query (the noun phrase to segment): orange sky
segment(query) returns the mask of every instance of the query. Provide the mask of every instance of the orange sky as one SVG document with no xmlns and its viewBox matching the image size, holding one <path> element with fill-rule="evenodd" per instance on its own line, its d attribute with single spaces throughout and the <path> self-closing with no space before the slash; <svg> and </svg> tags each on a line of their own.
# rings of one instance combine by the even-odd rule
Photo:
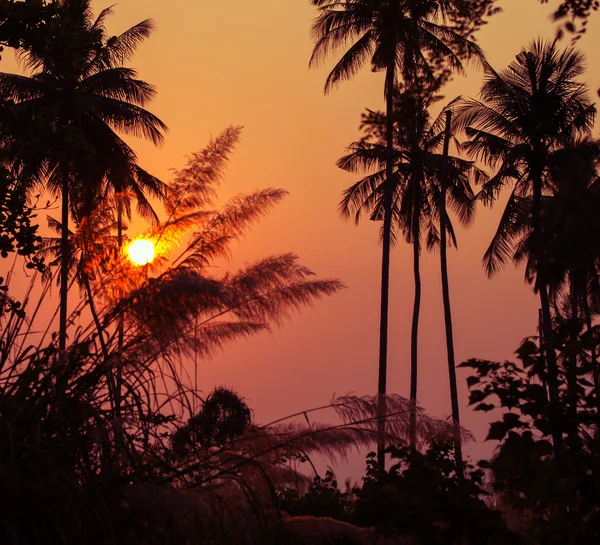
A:
<svg viewBox="0 0 600 545">
<path fill-rule="evenodd" d="M 308 31 L 314 12 L 306 0 L 230 0 L 226 2 L 194 2 L 183 0 L 120 0 L 108 29 L 114 34 L 147 17 L 155 19 L 157 31 L 140 49 L 133 63 L 142 78 L 158 86 L 159 96 L 149 108 L 171 127 L 164 146 L 157 150 L 147 143 L 134 142 L 143 167 L 166 180 L 169 168 L 183 166 L 183 155 L 196 150 L 229 124 L 244 125 L 243 139 L 233 159 L 222 197 L 270 186 L 288 189 L 290 195 L 236 250 L 233 267 L 267 254 L 292 251 L 321 277 L 337 277 L 347 284 L 348 289 L 293 318 L 283 329 L 230 345 L 220 356 L 200 364 L 199 383 L 206 392 L 218 383 L 233 387 L 246 397 L 261 422 L 328 402 L 333 393 L 375 393 L 377 374 L 380 250 L 377 241 L 377 225 L 368 222 L 357 227 L 340 219 L 336 209 L 342 190 L 355 180 L 336 168 L 335 161 L 358 135 L 359 117 L 364 108 L 382 106 L 383 75 L 365 71 L 324 98 L 322 90 L 328 67 L 309 71 L 307 65 L 312 46 Z M 449 259 L 457 362 L 473 357 L 509 359 L 522 338 L 535 332 L 537 314 L 535 297 L 512 265 L 489 281 L 481 267 L 481 257 L 495 227 L 497 213 L 482 209 L 472 229 L 459 233 L 459 251 L 450 250 Z M 447 416 L 450 412 L 438 256 L 425 256 L 422 264 L 423 296 L 421 316 L 419 401 L 431 414 Z M 389 375 L 388 391 L 408 395 L 410 326 L 413 291 L 411 249 L 402 243 L 392 253 Z M 478 38 L 494 68 L 503 68 L 522 47 L 538 36 L 553 37 L 554 27 L 548 19 L 549 10 L 533 0 L 506 3 L 505 12 L 495 17 Z M 600 16 L 593 16 L 586 36 L 579 42 L 592 68 L 600 65 Z M 482 440 L 488 428 L 481 416 L 467 410 L 465 375 L 459 371 L 463 423 Z M 459 94 L 477 95 L 481 75 L 472 71 L 467 79 L 456 79 L 443 93 L 450 99 Z M 593 90 L 600 88 L 600 74 L 591 70 L 587 78 Z M 4 72 L 16 69 L 6 53 L 0 67 Z M 471 447 L 475 457 L 489 451 L 489 446 Z M 95 1 L 97 12 L 113 1 Z"/>
</svg>

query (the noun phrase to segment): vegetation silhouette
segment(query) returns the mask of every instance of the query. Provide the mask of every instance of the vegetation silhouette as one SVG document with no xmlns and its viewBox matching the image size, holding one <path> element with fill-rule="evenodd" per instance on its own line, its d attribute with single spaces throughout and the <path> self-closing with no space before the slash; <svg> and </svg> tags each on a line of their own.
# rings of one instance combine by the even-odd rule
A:
<svg viewBox="0 0 600 545">
<path fill-rule="evenodd" d="M 590 371 L 589 351 L 593 345 L 586 333 L 579 331 L 576 344 L 571 337 L 572 329 L 568 319 L 561 325 L 557 319 L 555 331 L 559 353 L 560 403 L 562 427 L 560 431 L 565 439 L 561 462 L 557 463 L 553 441 L 555 426 L 549 408 L 545 355 L 538 338 L 525 339 L 517 351 L 519 363 L 470 360 L 461 365 L 475 372 L 468 379 L 470 391 L 470 403 L 478 410 L 486 412 L 495 411 L 496 417 L 501 417 L 490 425 L 488 439 L 501 442 L 494 456 L 489 462 L 481 462 L 480 466 L 490 472 L 491 490 L 495 497 L 495 505 L 504 512 L 508 525 L 522 536 L 526 543 L 560 543 L 569 542 L 592 543 L 600 536 L 597 505 L 598 477 L 598 452 L 597 407 L 593 385 L 585 378 Z M 580 394 L 573 422 L 569 420 L 571 409 L 570 361 L 574 353 L 581 366 L 577 378 L 577 390 Z M 578 441 L 572 441 L 572 427 L 575 427 Z M 593 336 L 598 338 L 598 329 L 595 325 Z"/>
<path fill-rule="evenodd" d="M 283 197 L 284 191 L 266 190 L 235 198 L 221 210 L 208 209 L 241 130 L 232 127 L 190 158 L 186 168 L 176 172 L 173 186 L 169 188 L 171 218 L 152 232 L 162 239 L 158 259 L 149 278 L 135 274 L 116 248 L 114 201 L 108 201 L 71 234 L 68 259 L 72 281 L 79 281 L 88 296 L 74 312 L 80 315 L 87 304 L 93 310 L 93 322 L 78 331 L 66 352 L 40 338 L 33 335 L 50 281 L 37 303 L 29 294 L 21 307 L 2 306 L 1 324 L 0 409 L 3 472 L 12 476 L 5 489 L 18 485 L 32 491 L 35 480 L 49 487 L 38 491 L 35 517 L 24 518 L 26 495 L 15 499 L 15 511 L 2 509 L 3 535 L 10 542 L 33 542 L 70 543 L 85 541 L 98 543 L 129 542 L 144 536 L 159 543 L 172 521 L 177 520 L 176 536 L 191 535 L 247 540 L 249 533 L 265 537 L 264 519 L 274 501 L 273 483 L 284 478 L 304 483 L 307 479 L 286 466 L 286 462 L 316 451 L 335 456 L 374 441 L 376 401 L 344 399 L 335 402 L 340 411 L 364 416 L 337 426 L 275 424 L 265 427 L 237 427 L 227 432 L 227 421 L 217 416 L 224 404 L 236 403 L 236 395 L 220 389 L 202 401 L 200 413 L 192 414 L 190 399 L 197 396 L 177 357 L 195 351 L 206 356 L 230 339 L 264 330 L 294 310 L 343 287 L 339 281 L 313 280 L 312 275 L 292 254 L 268 257 L 236 273 L 211 278 L 212 261 L 224 255 L 244 230 Z M 48 281 L 62 262 L 62 239 L 45 239 L 42 250 L 49 259 Z M 422 416 L 423 433 L 443 432 L 445 424 Z M 114 367 L 121 370 L 122 396 L 120 405 L 115 405 Z M 407 409 L 400 399 L 399 416 L 389 415 L 405 431 Z M 118 326 L 124 310 L 127 325 L 123 345 L 119 343 Z M 196 332 L 184 327 L 191 313 L 200 316 Z M 185 455 L 180 448 L 186 427 L 196 430 L 187 442 Z M 184 237 L 183 253 L 170 255 L 177 237 Z M 178 507 L 161 513 L 153 509 L 164 500 Z M 59 483 L 40 478 L 49 466 Z M 173 311 L 167 321 L 157 319 L 156 312 Z M 125 267 L 129 284 L 116 285 Z M 214 439 L 200 439 L 196 432 L 203 429 Z M 215 518 L 214 501 L 224 510 Z M 192 497 L 182 491 L 199 488 Z M 32 288 L 37 282 L 39 273 L 31 279 Z M 256 488 L 250 496 L 239 495 Z"/>
<path fill-rule="evenodd" d="M 449 0 L 432 3 L 409 0 L 396 2 L 387 0 L 311 0 L 311 4 L 318 8 L 318 15 L 311 28 L 315 44 L 310 65 L 317 65 L 333 52 L 350 46 L 327 77 L 325 85 L 326 93 L 339 82 L 351 78 L 365 63 L 369 63 L 373 72 L 385 72 L 384 97 L 386 101 L 386 172 L 382 205 L 382 267 L 378 391 L 382 398 L 381 413 L 385 413 L 384 403 L 387 383 L 388 321 L 390 252 L 392 241 L 394 178 L 393 124 L 394 114 L 394 92 L 401 79 L 409 85 L 423 79 L 431 84 L 437 80 L 440 66 L 462 73 L 464 59 L 483 59 L 483 51 L 458 28 L 451 25 L 452 18 L 464 15 L 464 2 Z M 385 466 L 384 445 L 383 440 L 378 448 L 378 460 L 381 467 Z M 385 421 L 382 417 L 381 432 L 383 438 Z"/>
<path fill-rule="evenodd" d="M 104 23 L 112 11 L 109 7 L 93 18 L 90 0 L 62 0 L 56 3 L 57 15 L 48 22 L 52 38 L 19 50 L 24 64 L 33 74 L 29 77 L 5 73 L 0 74 L 0 95 L 12 101 L 16 125 L 41 116 L 43 123 L 47 123 L 44 133 L 53 135 L 50 139 L 24 149 L 18 134 L 5 133 L 4 151 L 25 192 L 36 185 L 42 185 L 61 195 L 62 257 L 60 280 L 61 302 L 59 317 L 59 339 L 62 350 L 66 348 L 67 320 L 69 217 L 71 212 L 76 224 L 93 210 L 108 180 L 120 187 L 134 177 L 144 189 L 157 188 L 157 180 L 148 181 L 147 174 L 135 165 L 135 153 L 114 130 L 146 138 L 157 144 L 161 142 L 166 126 L 143 107 L 155 94 L 154 87 L 137 78 L 135 70 L 125 67 L 138 45 L 151 33 L 152 21 L 144 21 L 115 37 L 107 36 Z"/>
<path fill-rule="evenodd" d="M 457 244 L 454 228 L 447 214 L 440 215 L 442 192 L 441 182 L 444 157 L 442 151 L 444 136 L 444 111 L 435 119 L 430 117 L 429 106 L 437 100 L 430 90 L 426 92 L 401 89 L 396 92 L 394 112 L 394 188 L 392 210 L 392 241 L 395 242 L 397 231 L 413 248 L 413 256 L 415 291 L 411 337 L 411 381 L 410 400 L 417 407 L 418 331 L 421 294 L 420 258 L 422 243 L 428 250 L 440 245 L 441 223 L 450 235 L 451 244 Z M 385 145 L 386 115 L 368 110 L 362 117 L 363 138 L 349 147 L 348 154 L 338 160 L 338 166 L 347 171 L 369 173 L 345 191 L 339 208 L 344 217 L 353 217 L 357 223 L 367 213 L 372 220 L 380 220 L 384 213 L 383 206 L 385 187 Z M 474 217 L 475 205 L 471 182 L 481 183 L 487 179 L 486 174 L 469 161 L 452 156 L 448 160 L 446 178 L 450 207 L 463 225 L 468 225 Z M 413 433 L 410 445 L 415 448 L 416 437 Z"/>
<path fill-rule="evenodd" d="M 478 197 L 486 204 L 491 203 L 506 184 L 513 186 L 497 231 L 484 257 L 485 270 L 491 275 L 503 264 L 511 252 L 513 239 L 524 229 L 526 224 L 516 221 L 527 197 L 531 196 L 529 223 L 532 230 L 530 248 L 536 255 L 535 289 L 540 298 L 548 374 L 551 409 L 559 419 L 557 369 L 545 257 L 543 249 L 543 226 L 541 222 L 541 204 L 547 178 L 546 174 L 554 155 L 559 153 L 577 137 L 590 134 L 595 116 L 595 107 L 589 100 L 586 87 L 576 79 L 583 73 L 583 57 L 572 49 L 560 51 L 556 42 L 535 41 L 528 49 L 524 49 L 504 71 L 498 73 L 488 64 L 485 69 L 485 82 L 481 91 L 482 101 L 466 99 L 456 118 L 457 128 L 464 128 L 469 139 L 464 145 L 470 154 L 497 169 L 496 173 L 483 187 Z M 553 441 L 558 456 L 562 446 L 557 420 Z"/>
<path fill-rule="evenodd" d="M 369 110 L 362 117 L 363 136 L 338 161 L 338 167 L 363 177 L 346 190 L 339 206 L 342 216 L 380 221 L 383 241 L 379 379 L 377 394 L 333 396 L 330 402 L 262 424 L 241 394 L 222 385 L 205 394 L 198 387 L 198 358 L 208 358 L 229 342 L 277 327 L 294 313 L 345 288 L 340 280 L 318 278 L 291 253 L 269 255 L 234 270 L 226 264 L 249 229 L 287 196 L 285 189 L 265 188 L 219 201 L 228 165 L 243 131 L 234 125 L 212 138 L 164 183 L 141 168 L 126 136 L 141 136 L 158 145 L 167 127 L 144 108 L 156 91 L 125 66 L 153 28 L 148 20 L 110 38 L 104 26 L 112 7 L 93 18 L 90 0 L 0 0 L 0 44 L 17 49 L 31 77 L 0 73 L 0 258 L 13 261 L 0 283 L 0 542 L 13 545 L 252 544 L 553 545 L 600 542 L 600 391 L 598 361 L 600 298 L 600 142 L 591 136 L 596 112 L 584 85 L 582 55 L 555 42 L 536 41 L 500 73 L 484 62 L 485 79 L 480 100 L 460 99 L 436 111 L 440 88 L 467 60 L 484 58 L 472 35 L 498 10 L 494 0 L 310 0 L 319 13 L 313 27 L 313 65 L 338 49 L 344 52 L 326 81 L 326 91 L 367 64 L 385 74 L 385 112 Z M 490 414 L 488 440 L 498 442 L 494 456 L 475 465 L 463 458 L 462 445 L 473 436 L 460 426 L 446 246 L 456 245 L 455 220 L 468 227 L 479 202 L 491 206 L 508 186 L 508 202 L 483 262 L 490 276 L 509 260 L 524 267 L 525 279 L 539 295 L 542 309 L 539 334 L 524 339 L 516 352 L 518 362 L 472 359 L 464 362 L 473 410 Z M 421 250 L 439 247 L 453 423 L 429 416 L 417 404 Z M 401 237 L 412 246 L 415 293 L 411 339 L 411 397 L 386 393 L 387 315 L 390 247 Z M 318 459 L 333 463 L 369 450 L 363 480 L 340 487 L 333 469 L 320 474 Z M 156 259 L 140 267 L 127 258 L 128 223 L 136 214 L 148 227 L 141 236 L 153 245 Z M 50 236 L 41 238 L 35 216 L 53 206 L 34 193 L 38 186 L 61 194 L 61 218 L 48 217 Z M 555 16 L 574 16 L 563 28 L 581 36 L 573 24 L 586 19 L 594 3 L 565 1 Z M 76 308 L 66 308 L 67 289 L 78 286 L 82 296 Z M 48 320 L 52 284 L 61 286 L 56 314 Z M 20 266 L 30 279 L 22 297 L 16 297 Z"/>
<path fill-rule="evenodd" d="M 548 171 L 546 194 L 542 197 L 541 210 L 543 233 L 542 243 L 547 263 L 547 273 L 549 295 L 554 308 L 553 320 L 566 320 L 570 342 L 577 344 L 583 321 L 587 324 L 588 331 L 592 330 L 590 308 L 596 308 L 597 281 L 596 266 L 597 244 L 596 229 L 598 206 L 598 162 L 600 158 L 600 145 L 597 140 L 586 138 L 573 143 L 567 148 L 556 154 Z M 568 369 L 569 407 L 568 418 L 571 442 L 578 443 L 575 414 L 579 403 L 578 396 L 577 377 L 579 373 L 577 357 L 574 351 L 569 357 Z M 525 262 L 526 280 L 531 283 L 535 282 L 538 266 L 535 252 L 531 250 L 533 231 L 525 229 L 517 243 L 513 259 L 518 263 Z M 598 366 L 592 365 L 591 371 L 595 388 L 598 384 Z M 592 362 L 596 359 L 595 349 L 591 351 Z M 528 219 L 524 217 L 519 220 L 526 225 Z"/>
</svg>

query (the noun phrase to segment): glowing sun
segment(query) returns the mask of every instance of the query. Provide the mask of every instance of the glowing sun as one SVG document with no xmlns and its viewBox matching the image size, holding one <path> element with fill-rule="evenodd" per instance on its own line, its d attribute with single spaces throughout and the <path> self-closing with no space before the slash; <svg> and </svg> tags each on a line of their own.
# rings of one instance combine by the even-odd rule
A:
<svg viewBox="0 0 600 545">
<path fill-rule="evenodd" d="M 153 261 L 155 254 L 155 249 L 154 245 L 150 240 L 142 239 L 138 239 L 131 243 L 128 248 L 129 259 L 136 265 L 145 265 Z"/>
</svg>

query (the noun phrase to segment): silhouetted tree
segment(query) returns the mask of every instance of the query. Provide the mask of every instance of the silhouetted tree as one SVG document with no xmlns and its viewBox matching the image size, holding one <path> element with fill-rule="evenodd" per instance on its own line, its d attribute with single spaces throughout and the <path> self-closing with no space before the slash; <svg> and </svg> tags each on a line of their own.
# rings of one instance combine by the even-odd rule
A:
<svg viewBox="0 0 600 545">
<path fill-rule="evenodd" d="M 50 35 L 45 33 L 47 24 L 56 13 L 56 5 L 52 2 L 44 2 L 40 0 L 0 0 L 0 53 L 4 46 L 19 48 L 26 44 L 40 43 L 40 41 L 49 39 Z"/>
<path fill-rule="evenodd" d="M 26 267 L 31 269 L 36 268 L 43 270 L 44 266 L 37 255 L 41 245 L 42 239 L 38 232 L 38 227 L 33 220 L 35 216 L 33 207 L 27 203 L 26 195 L 20 189 L 18 184 L 6 169 L 0 165 L 0 257 L 5 258 L 15 252 L 19 255 L 26 257 L 27 261 Z"/>
<path fill-rule="evenodd" d="M 453 425 L 454 431 L 454 449 L 457 472 L 458 477 L 462 479 L 464 475 L 464 469 L 460 431 L 460 417 L 456 371 L 451 307 L 449 285 L 447 258 L 447 231 L 446 226 L 447 208 L 448 170 L 449 148 L 451 136 L 451 124 L 452 112 L 449 108 L 445 113 L 445 123 L 442 162 L 440 176 L 440 243 L 440 258 L 442 293 L 445 326 L 445 330 L 450 392 Z"/>
<path fill-rule="evenodd" d="M 546 259 L 540 245 L 543 235 L 540 214 L 543 191 L 547 184 L 547 173 L 552 155 L 571 143 L 574 136 L 590 134 L 596 108 L 589 102 L 586 87 L 577 80 L 584 68 L 582 55 L 571 49 L 560 51 L 557 44 L 538 41 L 520 52 L 507 69 L 499 73 L 487 64 L 485 71 L 485 82 L 481 91 L 481 101 L 467 99 L 457 115 L 457 127 L 465 129 L 469 140 L 464 146 L 472 155 L 497 168 L 497 172 L 483 188 L 479 198 L 489 204 L 505 186 L 512 185 L 512 190 L 498 229 L 484 257 L 484 264 L 489 275 L 493 274 L 511 254 L 514 232 L 503 227 L 522 211 L 530 195 L 531 200 L 528 224 L 532 230 L 531 251 L 536 254 L 537 264 L 535 288 L 540 297 L 551 406 L 551 410 L 555 416 L 553 440 L 558 455 L 562 444 L 559 422 L 557 368 L 548 288 Z M 517 233 L 526 228 L 527 223 L 514 226 Z"/>
<path fill-rule="evenodd" d="M 431 441 L 424 452 L 416 452 L 408 448 L 388 447 L 394 464 L 388 471 L 380 471 L 377 467 L 373 455 L 367 457 L 367 469 L 362 488 L 355 489 L 356 500 L 351 520 L 362 526 L 374 526 L 382 533 L 409 537 L 411 543 L 426 544 L 466 544 L 473 545 L 485 543 L 513 544 L 519 542 L 506 528 L 500 513 L 488 508 L 484 502 L 484 472 L 467 464 L 464 478 L 456 478 L 458 473 L 450 443 L 441 441 Z"/>
<path fill-rule="evenodd" d="M 493 416 L 487 439 L 500 442 L 490 462 L 480 461 L 480 466 L 490 470 L 491 488 L 512 526 L 526 538 L 526 543 L 546 543 L 550 545 L 566 543 L 595 543 L 600 535 L 599 501 L 600 479 L 599 439 L 592 386 L 582 371 L 576 378 L 578 391 L 582 392 L 572 423 L 579 434 L 579 442 L 565 441 L 560 463 L 557 462 L 552 443 L 555 425 L 552 420 L 546 388 L 546 369 L 544 349 L 535 337 L 525 339 L 516 352 L 519 362 L 500 362 L 472 359 L 460 365 L 474 371 L 467 379 L 470 392 L 470 405 Z M 555 338 L 563 356 L 559 360 L 560 390 L 560 409 L 567 415 L 570 411 L 569 359 L 573 351 L 577 358 L 583 358 L 586 344 L 582 334 L 574 344 L 571 337 L 572 326 L 558 316 L 555 322 Z"/>
<path fill-rule="evenodd" d="M 49 23 L 54 38 L 27 47 L 22 53 L 26 65 L 33 73 L 30 77 L 0 73 L 0 95 L 15 102 L 13 108 L 18 119 L 45 117 L 54 138 L 24 150 L 17 134 L 3 134 L 6 149 L 13 168 L 26 188 L 33 183 L 42 183 L 62 194 L 62 247 L 68 248 L 69 211 L 78 221 L 93 209 L 101 195 L 101 188 L 113 160 L 129 149 L 114 130 L 146 138 L 157 144 L 162 140 L 165 125 L 143 107 L 156 94 L 152 86 L 138 79 L 135 71 L 123 66 L 132 56 L 137 46 L 151 33 L 151 21 L 144 21 L 115 37 L 107 37 L 104 25 L 105 20 L 112 12 L 108 7 L 94 20 L 89 0 L 62 0 L 57 3 L 57 14 Z M 62 251 L 59 341 L 61 348 L 66 347 L 68 271 L 68 251 Z"/>
<path fill-rule="evenodd" d="M 410 398 L 415 408 L 417 401 L 418 351 L 418 330 L 421 293 L 420 257 L 422 242 L 430 249 L 440 243 L 440 233 L 438 227 L 442 221 L 450 234 L 451 243 L 456 244 L 454 229 L 448 215 L 440 216 L 442 153 L 444 114 L 431 119 L 428 108 L 435 99 L 429 94 L 409 89 L 396 93 L 394 108 L 394 153 L 392 223 L 392 241 L 398 231 L 413 248 L 415 292 L 411 338 L 411 379 Z M 344 217 L 353 217 L 357 223 L 366 212 L 372 219 L 379 220 L 384 215 L 385 183 L 385 143 L 386 117 L 383 113 L 368 111 L 363 117 L 362 125 L 365 135 L 362 140 L 350 146 L 349 153 L 338 161 L 340 168 L 352 172 L 372 172 L 346 190 L 339 209 Z M 456 212 L 461 223 L 466 224 L 472 219 L 474 212 L 474 197 L 470 184 L 471 176 L 479 184 L 485 176 L 472 162 L 450 156 L 448 163 L 447 181 L 450 207 Z M 410 441 L 411 447 L 416 448 L 415 413 L 413 410 Z"/>
<path fill-rule="evenodd" d="M 385 71 L 386 129 L 386 172 L 384 188 L 383 209 L 381 305 L 380 328 L 378 393 L 385 399 L 387 376 L 389 266 L 392 235 L 392 214 L 394 188 L 393 173 L 394 166 L 393 139 L 393 100 L 394 90 L 401 77 L 408 85 L 423 77 L 430 82 L 436 80 L 436 62 L 457 71 L 463 71 L 461 59 L 473 57 L 482 58 L 483 54 L 479 47 L 458 31 L 449 21 L 453 16 L 464 15 L 464 2 L 445 0 L 433 3 L 416 0 L 310 0 L 319 12 L 312 29 L 315 45 L 310 64 L 317 65 L 332 52 L 349 46 L 326 79 L 325 93 L 336 84 L 351 77 L 366 63 L 370 63 L 372 71 Z M 378 448 L 379 463 L 383 468 L 385 447 L 382 443 Z M 382 404 L 382 414 L 386 410 Z M 384 423 L 382 418 L 382 435 Z"/>
<path fill-rule="evenodd" d="M 196 414 L 191 416 L 189 420 L 172 435 L 172 446 L 175 451 L 183 452 L 196 445 L 207 451 L 213 447 L 226 448 L 248 431 L 252 423 L 252 413 L 246 402 L 235 392 L 222 386 L 211 391 L 203 402 L 200 411 Z"/>
<path fill-rule="evenodd" d="M 590 139 L 581 139 L 554 153 L 549 162 L 546 191 L 542 198 L 540 215 L 543 235 L 540 241 L 545 258 L 549 295 L 556 309 L 566 305 L 570 342 L 576 343 L 580 332 L 580 322 L 586 323 L 593 342 L 591 309 L 597 312 L 600 295 L 600 286 L 598 282 L 598 267 L 600 263 L 600 246 L 598 236 L 600 232 L 600 184 L 598 180 L 598 166 L 600 159 L 600 142 Z M 526 279 L 532 284 L 535 280 L 538 267 L 536 253 L 532 251 L 533 233 L 531 229 L 524 229 L 516 243 L 513 259 L 517 262 L 526 261 Z M 568 420 L 573 423 L 579 396 L 577 390 L 578 363 L 575 352 L 571 350 L 568 359 L 568 380 L 570 395 Z M 595 346 L 591 347 L 591 369 L 597 393 L 599 384 Z M 527 224 L 527 217 L 514 218 L 513 224 Z M 577 441 L 575 428 L 569 425 L 572 441 Z M 529 211 L 524 207 L 523 216 Z M 507 224 L 506 229 L 514 228 Z"/>
</svg>

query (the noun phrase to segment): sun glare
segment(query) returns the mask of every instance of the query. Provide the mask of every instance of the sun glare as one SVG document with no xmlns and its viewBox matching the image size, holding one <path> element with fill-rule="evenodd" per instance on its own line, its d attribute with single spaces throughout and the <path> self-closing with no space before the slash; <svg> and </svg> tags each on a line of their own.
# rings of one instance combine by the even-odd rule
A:
<svg viewBox="0 0 600 545">
<path fill-rule="evenodd" d="M 144 239 L 139 239 L 132 242 L 128 249 L 129 259 L 136 265 L 142 266 L 152 262 L 155 255 L 155 249 L 152 241 Z"/>
</svg>

